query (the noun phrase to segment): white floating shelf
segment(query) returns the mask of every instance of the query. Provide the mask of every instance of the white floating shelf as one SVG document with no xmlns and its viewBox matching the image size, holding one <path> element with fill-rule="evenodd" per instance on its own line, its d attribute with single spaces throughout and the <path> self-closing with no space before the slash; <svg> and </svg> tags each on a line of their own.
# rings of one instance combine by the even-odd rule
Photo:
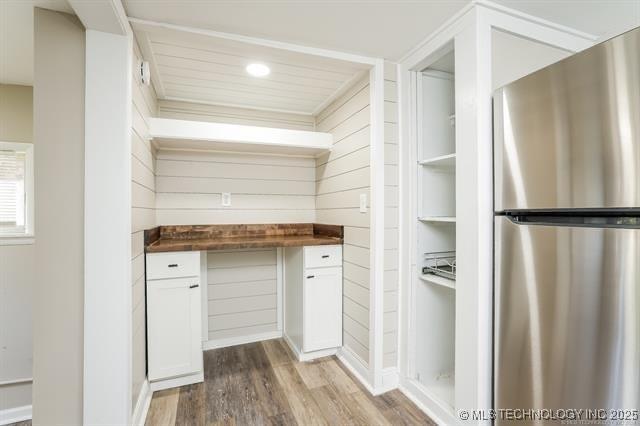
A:
<svg viewBox="0 0 640 426">
<path fill-rule="evenodd" d="M 456 163 L 455 164 L 456 158 L 456 153 L 440 156 L 419 161 L 418 163 L 423 166 L 446 167 L 454 167 Z"/>
<path fill-rule="evenodd" d="M 450 279 L 438 276 L 434 274 L 420 274 L 419 277 L 422 281 L 433 284 L 445 287 L 452 289 L 455 289 L 455 280 Z"/>
<path fill-rule="evenodd" d="M 419 217 L 418 220 L 422 222 L 435 222 L 450 223 L 454 223 L 456 222 L 456 218 L 452 216 L 425 216 L 423 217 Z"/>
<path fill-rule="evenodd" d="M 328 133 L 252 126 L 159 118 L 150 118 L 149 125 L 149 132 L 158 148 L 215 151 L 234 151 L 289 155 L 316 156 L 329 151 L 333 143 L 333 135 Z"/>
</svg>

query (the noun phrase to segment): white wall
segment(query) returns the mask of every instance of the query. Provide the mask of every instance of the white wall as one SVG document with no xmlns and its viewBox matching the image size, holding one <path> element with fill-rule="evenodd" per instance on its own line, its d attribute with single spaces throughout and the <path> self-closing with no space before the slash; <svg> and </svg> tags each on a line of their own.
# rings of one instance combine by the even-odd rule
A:
<svg viewBox="0 0 640 426">
<path fill-rule="evenodd" d="M 160 150 L 158 154 L 156 174 L 156 215 L 158 225 L 244 223 L 280 223 L 313 222 L 315 218 L 315 175 L 314 160 L 310 158 L 224 153 L 181 152 Z M 224 192 L 231 192 L 231 207 L 222 207 L 220 195 Z"/>
<path fill-rule="evenodd" d="M 343 344 L 359 357 L 363 365 L 368 365 L 369 357 L 370 248 L 370 213 L 359 213 L 359 195 L 365 194 L 370 202 L 370 101 L 369 76 L 368 74 L 343 95 L 318 114 L 316 127 L 318 131 L 333 133 L 334 143 L 331 152 L 316 159 L 316 222 L 320 223 L 344 225 L 345 230 L 343 259 L 344 293 L 343 304 Z"/>
<path fill-rule="evenodd" d="M 174 101 L 160 100 L 159 105 L 158 117 L 167 118 L 213 122 L 270 127 L 303 130 L 314 130 L 315 119 L 311 116 L 245 109 L 246 108 L 239 108 Z"/>
<path fill-rule="evenodd" d="M 208 269 L 207 273 L 208 313 L 208 340 L 213 340 L 238 338 L 277 331 L 277 258 L 276 249 L 258 249 L 254 250 L 214 251 L 207 253 Z"/>
<path fill-rule="evenodd" d="M 571 52 L 531 40 L 498 30 L 492 28 L 492 87 L 495 89 L 511 82 L 535 71 L 571 55 Z"/>
<path fill-rule="evenodd" d="M 132 407 L 135 407 L 143 383 L 146 377 L 145 269 L 143 231 L 155 227 L 155 152 L 148 137 L 148 118 L 157 115 L 157 104 L 156 95 L 153 87 L 144 85 L 140 82 L 139 73 L 139 62 L 141 55 L 138 45 L 134 40 L 133 46 L 132 113 L 132 155 L 131 159 L 132 175 L 132 225 L 131 236 L 132 244 L 131 259 L 132 308 Z"/>
<path fill-rule="evenodd" d="M 385 193 L 385 216 L 384 273 L 384 286 L 383 349 L 383 368 L 396 367 L 398 359 L 398 273 L 399 258 L 398 243 L 399 196 L 398 189 L 398 118 L 396 64 L 386 62 L 384 66 L 384 95 L 385 115 L 384 119 Z"/>
<path fill-rule="evenodd" d="M 35 251 L 33 243 L 26 245 L 0 245 L 0 382 L 32 377 L 32 306 L 34 279 Z M 31 86 L 0 85 L 0 141 L 9 142 L 33 142 L 33 90 Z M 29 382 L 13 385 L 0 386 L 0 411 L 12 408 L 31 405 L 32 384 Z"/>
<path fill-rule="evenodd" d="M 237 223 L 290 223 L 315 221 L 315 161 L 311 158 L 293 157 L 257 154 L 239 154 L 216 152 L 207 153 L 160 150 L 158 154 L 156 174 L 156 216 L 158 225 Z M 219 107 L 179 102 L 159 101 L 159 116 L 166 118 L 212 121 L 216 122 L 287 128 L 301 128 L 308 129 L 313 126 L 313 118 L 299 115 L 265 112 L 234 108 Z M 232 194 L 232 206 L 222 208 L 221 195 L 224 191 Z"/>
<path fill-rule="evenodd" d="M 35 272 L 33 330 L 33 377 L 33 424 L 81 425 L 83 417 L 83 323 L 84 295 L 84 173 L 85 29 L 77 18 L 67 14 L 40 9 L 35 9 L 34 54 L 35 68 L 34 91 L 35 191 L 35 233 Z"/>
</svg>

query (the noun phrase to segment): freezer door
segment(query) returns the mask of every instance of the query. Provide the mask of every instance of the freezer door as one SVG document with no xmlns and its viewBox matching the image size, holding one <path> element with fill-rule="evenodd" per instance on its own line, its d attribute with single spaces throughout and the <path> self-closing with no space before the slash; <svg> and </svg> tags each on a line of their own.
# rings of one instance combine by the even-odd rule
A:
<svg viewBox="0 0 640 426">
<path fill-rule="evenodd" d="M 495 312 L 494 335 L 494 404 L 497 409 L 526 408 L 640 409 L 640 229 L 600 228 L 533 225 L 517 225 L 505 216 L 496 216 Z M 508 424 L 499 420 L 496 424 Z"/>
<path fill-rule="evenodd" d="M 605 208 L 624 207 L 640 207 L 640 27 L 606 42 L 586 50 L 516 81 L 495 92 L 494 105 L 495 211 L 518 209 Z"/>
</svg>

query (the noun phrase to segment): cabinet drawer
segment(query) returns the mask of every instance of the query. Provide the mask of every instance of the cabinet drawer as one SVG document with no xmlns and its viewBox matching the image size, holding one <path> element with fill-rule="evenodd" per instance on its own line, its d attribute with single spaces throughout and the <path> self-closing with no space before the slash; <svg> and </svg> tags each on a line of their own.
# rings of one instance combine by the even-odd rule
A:
<svg viewBox="0 0 640 426">
<path fill-rule="evenodd" d="M 169 252 L 165 253 L 153 253 L 147 255 L 147 279 L 149 280 L 199 276 L 200 272 L 200 252 Z"/>
<path fill-rule="evenodd" d="M 304 247 L 304 268 L 310 268 L 323 267 L 342 266 L 342 245 L 327 245 L 323 246 L 312 246 Z"/>
</svg>

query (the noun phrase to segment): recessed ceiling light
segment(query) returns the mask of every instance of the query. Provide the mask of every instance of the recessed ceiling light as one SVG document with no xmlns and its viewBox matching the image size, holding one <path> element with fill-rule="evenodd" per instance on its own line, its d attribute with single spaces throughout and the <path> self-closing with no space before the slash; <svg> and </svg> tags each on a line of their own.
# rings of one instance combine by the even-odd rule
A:
<svg viewBox="0 0 640 426">
<path fill-rule="evenodd" d="M 251 75 L 257 77 L 262 77 L 266 76 L 270 74 L 270 68 L 267 66 L 263 64 L 259 63 L 251 63 L 253 64 L 249 64 L 246 68 L 246 71 Z"/>
</svg>

